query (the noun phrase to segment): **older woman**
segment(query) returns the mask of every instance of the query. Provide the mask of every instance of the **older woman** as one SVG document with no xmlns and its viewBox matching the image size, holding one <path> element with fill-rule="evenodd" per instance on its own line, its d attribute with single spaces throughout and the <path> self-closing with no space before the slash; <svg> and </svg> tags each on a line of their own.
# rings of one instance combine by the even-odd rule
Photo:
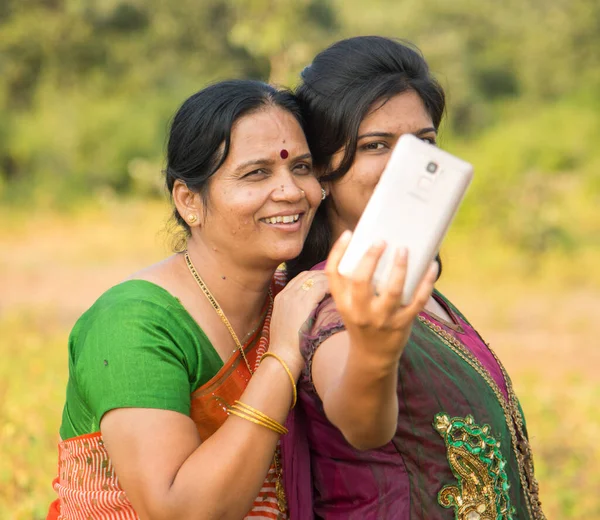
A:
<svg viewBox="0 0 600 520">
<path fill-rule="evenodd" d="M 69 378 L 60 434 L 58 476 L 53 483 L 59 499 L 51 505 L 49 519 L 136 519 L 276 518 L 287 518 L 278 443 L 288 411 L 295 401 L 295 383 L 304 363 L 298 349 L 298 329 L 326 292 L 325 275 L 305 272 L 282 289 L 281 276 L 275 275 L 277 266 L 299 254 L 323 193 L 313 173 L 311 157 L 294 97 L 257 81 L 231 81 L 212 85 L 189 98 L 176 113 L 169 135 L 166 182 L 173 199 L 177 221 L 187 230 L 187 249 L 141 271 L 104 293 L 74 326 L 69 342 Z"/>
<path fill-rule="evenodd" d="M 445 106 L 444 91 L 431 75 L 422 54 L 407 45 L 381 37 L 358 37 L 338 42 L 318 55 L 304 71 L 297 93 L 305 113 L 309 143 L 328 196 L 319 209 L 301 257 L 289 264 L 291 273 L 314 266 L 317 273 L 336 239 L 326 267 L 332 296 L 319 306 L 311 333 L 306 335 L 301 347 L 308 363 L 301 378 L 300 397 L 307 424 L 312 469 L 315 516 L 325 519 L 396 520 L 474 520 L 543 519 L 523 414 L 504 366 L 460 311 L 436 290 L 431 294 L 438 268 L 430 269 L 409 307 L 399 305 L 408 256 L 400 251 L 388 287 L 376 296 L 371 279 L 384 245 L 375 243 L 352 278 L 346 278 L 337 273 L 338 262 L 399 137 L 407 132 L 434 144 Z M 295 488 L 302 494 L 304 479 Z"/>
</svg>

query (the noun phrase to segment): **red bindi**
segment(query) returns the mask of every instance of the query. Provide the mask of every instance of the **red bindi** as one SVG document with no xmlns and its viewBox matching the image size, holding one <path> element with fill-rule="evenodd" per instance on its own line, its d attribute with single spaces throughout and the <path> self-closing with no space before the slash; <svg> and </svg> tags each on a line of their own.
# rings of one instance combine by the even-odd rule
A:
<svg viewBox="0 0 600 520">
<path fill-rule="evenodd" d="M 286 149 L 282 149 L 280 152 L 280 157 L 283 159 L 287 159 L 289 155 L 288 151 Z"/>
</svg>

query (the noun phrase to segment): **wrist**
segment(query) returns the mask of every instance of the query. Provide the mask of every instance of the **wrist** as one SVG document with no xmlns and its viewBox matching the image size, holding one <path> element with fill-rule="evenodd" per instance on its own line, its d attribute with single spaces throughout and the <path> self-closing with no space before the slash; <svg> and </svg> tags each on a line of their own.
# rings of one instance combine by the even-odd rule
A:
<svg viewBox="0 0 600 520">
<path fill-rule="evenodd" d="M 292 354 L 288 352 L 282 353 L 278 351 L 273 351 L 269 350 L 267 353 L 271 352 L 270 356 L 263 356 L 264 360 L 261 360 L 261 364 L 266 363 L 272 364 L 275 366 L 279 366 L 279 370 L 284 371 L 281 361 L 283 361 L 293 376 L 294 381 L 297 381 L 305 364 L 303 359 L 299 352 L 296 354 Z M 281 362 L 276 358 L 280 358 Z"/>
<path fill-rule="evenodd" d="M 292 395 L 291 408 L 295 407 L 297 400 L 297 388 L 296 383 L 299 376 L 299 371 L 292 371 L 288 363 L 282 357 L 275 353 L 271 352 L 266 352 L 261 359 L 260 365 L 266 364 L 268 369 L 271 373 L 269 376 L 270 378 L 275 377 L 287 379 L 287 384 L 291 390 Z"/>
</svg>

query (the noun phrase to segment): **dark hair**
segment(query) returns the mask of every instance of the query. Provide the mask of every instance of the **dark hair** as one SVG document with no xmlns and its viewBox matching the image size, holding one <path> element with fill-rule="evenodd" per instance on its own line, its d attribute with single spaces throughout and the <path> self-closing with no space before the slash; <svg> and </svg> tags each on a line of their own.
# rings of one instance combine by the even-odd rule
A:
<svg viewBox="0 0 600 520">
<path fill-rule="evenodd" d="M 375 102 L 384 103 L 392 97 L 406 91 L 414 91 L 419 95 L 437 130 L 445 110 L 445 95 L 442 87 L 433 77 L 425 60 L 419 50 L 411 44 L 378 36 L 362 36 L 339 41 L 317 55 L 311 64 L 301 72 L 302 81 L 295 92 L 303 112 L 307 139 L 316 169 L 328 172 L 320 177 L 321 181 L 337 180 L 346 174 L 354 162 L 359 127 Z M 287 263 L 288 273 L 292 277 L 326 259 L 331 246 L 331 233 L 327 217 L 326 204 L 322 204 L 317 211 L 302 252 L 299 257 Z M 345 152 L 338 168 L 329 172 L 333 155 L 345 146 Z"/>
<path fill-rule="evenodd" d="M 275 106 L 290 112 L 296 119 L 302 128 L 304 127 L 300 109 L 294 94 L 286 90 L 281 90 L 259 81 L 247 80 L 230 80 L 213 84 L 194 94 L 183 103 L 175 115 L 171 124 L 167 148 L 167 163 L 165 173 L 167 190 L 171 193 L 176 179 L 184 182 L 191 190 L 201 194 L 206 203 L 206 189 L 210 179 L 226 160 L 231 146 L 231 134 L 234 123 L 242 117 L 270 106 Z M 175 220 L 189 233 L 189 226 L 174 207 L 173 213 Z"/>
</svg>

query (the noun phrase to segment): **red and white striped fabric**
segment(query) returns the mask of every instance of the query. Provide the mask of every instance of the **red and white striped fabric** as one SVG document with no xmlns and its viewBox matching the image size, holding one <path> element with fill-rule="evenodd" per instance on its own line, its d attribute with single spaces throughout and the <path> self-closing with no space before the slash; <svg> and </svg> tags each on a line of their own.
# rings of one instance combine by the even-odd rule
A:
<svg viewBox="0 0 600 520">
<path fill-rule="evenodd" d="M 59 520 L 87 520 L 91 519 L 114 520 L 140 520 L 138 516 L 120 485 L 111 461 L 106 450 L 100 432 L 61 442 L 59 446 L 59 474 L 52 484 L 59 497 L 52 507 L 48 518 Z M 281 520 L 287 519 L 287 514 L 279 511 L 276 495 L 276 481 L 277 477 L 274 465 L 272 465 L 252 509 L 245 517 L 250 519 Z"/>
<path fill-rule="evenodd" d="M 283 520 L 288 518 L 287 512 L 281 512 L 278 506 L 276 492 L 277 473 L 274 464 L 272 464 L 265 481 L 258 496 L 255 500 L 252 510 L 246 515 L 245 519 Z M 277 449 L 279 452 L 279 443 Z"/>
<path fill-rule="evenodd" d="M 49 518 L 60 520 L 84 520 L 95 519 L 118 520 L 135 520 L 139 518 L 121 487 L 115 474 L 113 466 L 106 450 L 100 432 L 62 441 L 59 445 L 58 477 L 54 480 L 53 486 L 59 497 L 51 508 Z M 52 516 L 54 510 L 59 516 Z"/>
<path fill-rule="evenodd" d="M 245 518 L 247 519 L 284 520 L 288 518 L 287 512 L 282 513 L 279 509 L 277 501 L 276 491 L 277 473 L 274 462 L 270 468 L 267 476 L 259 494 L 255 501 L 252 509 Z M 256 370 L 264 353 L 268 350 L 269 344 L 269 339 L 270 323 L 272 312 L 272 307 L 268 310 L 263 329 L 263 333 L 260 339 L 257 349 L 257 355 L 256 364 L 253 370 Z M 286 275 L 284 270 L 278 269 L 275 274 L 273 280 L 273 294 L 275 295 L 286 285 Z M 281 461 L 279 441 L 276 450 L 277 450 L 278 458 Z"/>
</svg>

